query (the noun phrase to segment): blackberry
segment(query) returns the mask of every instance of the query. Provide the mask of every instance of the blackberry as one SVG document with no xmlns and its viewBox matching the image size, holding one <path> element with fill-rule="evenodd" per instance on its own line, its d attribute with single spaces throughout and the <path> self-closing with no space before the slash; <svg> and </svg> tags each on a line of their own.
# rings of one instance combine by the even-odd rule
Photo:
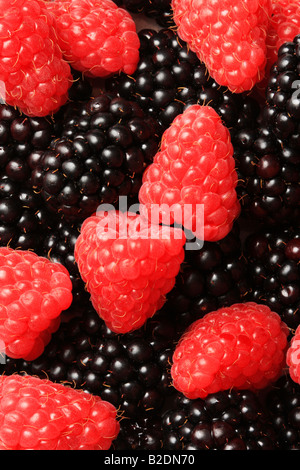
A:
<svg viewBox="0 0 300 470">
<path fill-rule="evenodd" d="M 69 273 L 73 288 L 72 290 L 73 298 L 73 302 L 82 304 L 89 302 L 89 296 L 85 288 L 85 285 L 80 275 L 75 259 L 74 254 L 75 244 L 80 232 L 80 228 L 81 224 L 69 224 L 63 220 L 58 220 L 45 236 L 41 250 L 41 254 L 51 260 L 51 261 L 60 263 L 66 267 Z"/>
<path fill-rule="evenodd" d="M 174 288 L 168 296 L 166 307 L 176 315 L 179 328 L 183 328 L 204 315 L 223 306 L 228 306 L 242 301 L 247 293 L 249 288 L 247 265 L 246 261 L 243 256 L 241 239 L 239 226 L 235 224 L 231 232 L 223 239 L 217 242 L 204 242 L 203 247 L 198 250 L 185 250 L 185 259 L 183 263 Z"/>
<path fill-rule="evenodd" d="M 46 118 L 30 118 L 21 114 L 14 108 L 1 104 L 0 109 L 0 244 L 4 246 L 8 245 L 14 248 L 39 250 L 45 232 L 48 228 L 51 218 L 40 195 L 33 190 L 30 180 L 31 166 L 49 145 L 54 134 L 53 122 Z"/>
<path fill-rule="evenodd" d="M 162 449 L 163 433 L 160 416 L 148 417 L 148 416 L 136 420 L 132 419 L 120 419 L 120 431 L 117 438 L 113 443 L 113 450 L 119 451 L 128 450 L 145 450 L 150 451 Z"/>
<path fill-rule="evenodd" d="M 300 83 L 300 74 L 299 70 L 300 56 L 300 35 L 295 37 L 293 42 L 286 42 L 279 48 L 277 60 L 271 70 L 266 92 L 266 105 L 263 116 L 268 124 L 285 148 L 291 153 L 295 154 L 295 163 L 299 163 L 299 157 L 297 158 L 297 151 L 300 145 L 299 135 L 300 127 L 300 95 L 299 91 Z"/>
<path fill-rule="evenodd" d="M 248 263 L 248 275 L 251 282 L 251 288 L 247 295 L 247 299 L 268 305 L 272 310 L 278 313 L 289 328 L 294 329 L 300 324 L 300 254 L 300 231 L 299 227 L 289 227 L 278 227 L 264 228 L 257 232 L 249 234 L 246 239 L 244 252 Z"/>
<path fill-rule="evenodd" d="M 142 328 L 132 333 L 121 335 L 117 335 L 109 330 L 92 307 L 84 306 L 79 309 L 82 314 L 72 316 L 70 320 L 62 323 L 58 331 L 53 334 L 51 341 L 41 356 L 34 361 L 18 363 L 18 369 L 26 372 L 31 375 L 46 376 L 55 382 L 62 382 L 97 395 L 113 404 L 117 407 L 124 418 L 131 418 L 139 416 L 153 415 L 161 409 L 172 388 L 170 382 L 169 365 L 176 335 L 173 318 L 165 312 L 158 313 Z"/>
<path fill-rule="evenodd" d="M 254 135 L 246 129 L 239 137 L 239 141 L 234 144 L 237 151 L 237 164 L 240 168 L 241 178 L 245 180 L 245 195 L 248 200 L 247 205 L 252 215 L 264 221 L 268 220 L 271 223 L 288 222 L 299 216 L 300 192 L 300 158 L 299 154 L 300 146 L 300 95 L 299 91 L 300 81 L 300 35 L 295 37 L 294 42 L 286 42 L 279 48 L 277 60 L 271 69 L 265 96 L 266 102 L 262 110 L 261 121 L 266 129 L 259 131 Z"/>
<path fill-rule="evenodd" d="M 242 215 L 255 221 L 269 224 L 288 223 L 299 216 L 300 186 L 300 161 L 297 152 L 283 145 L 270 129 L 266 127 L 260 127 L 257 123 L 257 128 L 246 128 L 238 130 L 232 138 L 236 168 L 239 179 L 237 187 L 237 192 L 241 203 Z"/>
<path fill-rule="evenodd" d="M 271 415 L 272 425 L 277 435 L 279 450 L 298 450 L 300 446 L 300 386 L 294 382 L 292 380 L 288 375 L 283 375 L 274 385 L 271 390 L 267 393 L 265 401 Z"/>
<path fill-rule="evenodd" d="M 91 80 L 87 77 L 86 77 L 80 72 L 76 70 L 71 69 L 73 79 L 73 83 L 68 92 L 69 101 L 78 102 L 83 102 L 88 100 L 92 98 L 93 92 L 93 86 Z"/>
<path fill-rule="evenodd" d="M 252 98 L 245 95 L 237 95 L 230 92 L 224 87 L 220 87 L 208 74 L 205 64 L 199 61 L 195 53 L 191 51 L 186 43 L 179 38 L 175 31 L 165 28 L 159 31 L 144 29 L 139 32 L 140 44 L 140 60 L 135 72 L 131 77 L 123 73 L 106 80 L 106 87 L 117 92 L 121 96 L 130 100 L 134 100 L 145 110 L 158 121 L 161 133 L 166 130 L 177 115 L 183 112 L 190 104 L 210 104 L 222 118 L 226 126 L 232 130 L 241 127 L 245 127 L 246 122 L 252 123 L 259 112 L 258 103 Z"/>
<path fill-rule="evenodd" d="M 147 18 L 152 18 L 156 21 L 158 25 L 165 27 L 175 26 L 173 19 L 173 11 L 171 5 L 171 0 L 118 0 L 118 4 L 127 10 L 132 13 L 139 14 L 144 14 Z"/>
<path fill-rule="evenodd" d="M 58 215 L 71 223 L 82 221 L 96 211 L 100 204 L 107 204 L 116 205 L 120 196 L 127 196 L 131 204 L 138 202 L 138 194 L 142 181 L 142 175 L 147 165 L 151 163 L 158 149 L 159 139 L 156 133 L 156 124 L 153 119 L 147 117 L 136 103 L 132 103 L 127 100 L 107 93 L 98 96 L 84 103 L 69 103 L 64 111 L 62 130 L 60 136 L 52 140 L 50 148 L 41 155 L 32 174 L 32 179 L 34 186 L 40 193 L 49 211 Z"/>
<path fill-rule="evenodd" d="M 191 400 L 178 393 L 174 405 L 164 413 L 162 420 L 163 438 L 163 450 L 168 451 L 197 450 L 275 450 L 277 446 L 277 439 L 272 427 L 269 414 L 253 391 L 236 391 L 232 390 L 210 394 L 205 400 L 199 399 Z"/>
</svg>

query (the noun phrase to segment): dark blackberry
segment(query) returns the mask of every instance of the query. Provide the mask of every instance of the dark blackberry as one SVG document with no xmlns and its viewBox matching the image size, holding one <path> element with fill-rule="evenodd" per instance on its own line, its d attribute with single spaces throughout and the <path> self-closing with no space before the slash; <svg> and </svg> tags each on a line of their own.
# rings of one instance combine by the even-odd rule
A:
<svg viewBox="0 0 300 470">
<path fill-rule="evenodd" d="M 163 440 L 163 450 L 167 451 L 198 450 L 275 450 L 277 446 L 276 435 L 273 430 L 268 412 L 254 393 L 250 391 L 236 391 L 232 390 L 210 394 L 205 400 L 199 399 L 191 400 L 178 393 L 173 407 L 166 411 L 162 418 Z"/>
<path fill-rule="evenodd" d="M 233 137 L 234 156 L 239 179 L 237 190 L 242 209 L 242 215 L 255 221 L 269 224 L 286 223 L 291 221 L 299 216 L 300 186 L 300 161 L 297 153 L 283 146 L 270 129 L 257 127 L 238 130 Z"/>
<path fill-rule="evenodd" d="M 246 261 L 243 256 L 240 229 L 236 223 L 231 232 L 224 239 L 217 242 L 205 242 L 202 248 L 198 250 L 186 250 L 185 255 L 185 259 L 181 267 L 180 273 L 177 277 L 175 286 L 168 297 L 166 306 L 176 315 L 178 325 L 183 328 L 204 315 L 223 306 L 228 306 L 238 302 L 242 302 L 249 289 L 248 283 L 247 266 Z"/>
<path fill-rule="evenodd" d="M 116 406 L 124 418 L 134 418 L 157 413 L 163 405 L 172 388 L 170 384 L 169 363 L 174 346 L 176 336 L 173 317 L 162 312 L 158 313 L 142 328 L 132 333 L 121 335 L 117 335 L 110 331 L 99 317 L 92 307 L 86 305 L 81 308 L 81 314 L 72 318 L 67 322 L 62 323 L 60 328 L 52 337 L 51 341 L 41 356 L 32 362 L 23 362 L 18 365 L 19 369 L 31 374 L 43 377 L 47 376 L 55 382 L 62 382 L 100 396 Z"/>
<path fill-rule="evenodd" d="M 54 134 L 53 122 L 46 118 L 30 118 L 23 115 L 11 107 L 1 104 L 0 109 L 0 244 L 4 246 L 8 245 L 14 248 L 39 250 L 44 234 L 47 229 L 51 218 L 40 195 L 33 190 L 30 181 L 31 166 L 36 158 L 38 158 L 49 145 Z"/>
<path fill-rule="evenodd" d="M 51 229 L 44 239 L 41 251 L 41 254 L 52 261 L 60 263 L 66 267 L 69 273 L 73 288 L 72 292 L 73 296 L 73 302 L 82 304 L 89 302 L 89 296 L 85 288 L 85 285 L 80 275 L 75 259 L 74 254 L 75 244 L 80 232 L 80 228 L 81 224 L 68 224 L 66 221 L 60 220 Z"/>
<path fill-rule="evenodd" d="M 93 92 L 93 86 L 91 81 L 80 72 L 73 69 L 71 69 L 73 79 L 73 83 L 69 90 L 68 95 L 70 101 L 77 102 L 83 102 L 88 100 L 92 98 Z"/>
<path fill-rule="evenodd" d="M 140 59 L 135 73 L 131 76 L 122 73 L 107 80 L 106 85 L 108 89 L 116 91 L 121 96 L 127 99 L 134 100 L 145 110 L 158 121 L 161 133 L 168 127 L 177 115 L 182 113 L 189 105 L 197 103 L 201 104 L 210 104 L 222 118 L 227 127 L 232 130 L 240 127 L 244 127 L 247 122 L 252 123 L 259 111 L 259 107 L 256 101 L 252 98 L 242 95 L 233 94 L 224 87 L 220 87 L 208 74 L 205 64 L 200 62 L 195 53 L 190 50 L 187 44 L 180 39 L 174 30 L 168 29 L 157 31 L 150 29 L 144 29 L 139 32 L 140 44 Z"/>
<path fill-rule="evenodd" d="M 268 229 L 265 227 L 259 231 L 251 234 L 246 238 L 244 251 L 248 266 L 248 274 L 251 284 L 251 288 L 247 295 L 247 299 L 268 305 L 271 309 L 279 314 L 284 322 L 292 329 L 295 329 L 300 323 L 300 229 L 295 227 L 273 227 Z"/>
<path fill-rule="evenodd" d="M 299 450 L 300 446 L 300 386 L 294 382 L 292 380 L 288 375 L 283 375 L 273 386 L 271 390 L 267 394 L 265 399 L 266 405 L 271 415 L 272 425 L 275 432 L 276 432 L 280 450 Z"/>
<path fill-rule="evenodd" d="M 173 20 L 173 11 L 171 5 L 171 0 L 119 0 L 118 3 L 120 5 L 131 13 L 139 14 L 143 14 L 147 17 L 152 18 L 156 21 L 158 25 L 168 27 L 176 25 Z"/>
<path fill-rule="evenodd" d="M 100 204 L 109 204 L 116 205 L 120 196 L 127 196 L 130 204 L 138 202 L 138 194 L 142 181 L 142 175 L 147 165 L 151 163 L 158 149 L 159 139 L 156 133 L 156 124 L 153 119 L 147 117 L 137 104 L 124 99 L 107 94 L 103 94 L 84 103 L 70 103 L 64 110 L 62 130 L 60 136 L 52 141 L 49 149 L 42 154 L 32 174 L 33 183 L 42 196 L 48 209 L 53 213 L 58 214 L 68 222 L 80 222 L 95 212 Z"/>
<path fill-rule="evenodd" d="M 241 180 L 243 180 L 241 190 L 245 208 L 258 219 L 272 223 L 278 223 L 287 222 L 299 217 L 300 193 L 300 92 L 300 35 L 295 37 L 294 41 L 283 44 L 278 51 L 278 58 L 271 70 L 266 91 L 266 102 L 263 108 L 261 118 L 263 129 L 256 132 L 246 130 L 242 131 L 235 142 L 236 158 Z"/>
<path fill-rule="evenodd" d="M 295 154 L 295 163 L 299 164 L 300 158 L 297 154 L 300 144 L 300 139 L 299 135 L 300 127 L 300 71 L 299 67 L 300 61 L 300 35 L 297 35 L 293 42 L 286 42 L 278 49 L 278 58 L 271 70 L 266 93 L 266 105 L 263 116 L 265 120 L 286 149 Z"/>
<path fill-rule="evenodd" d="M 151 416 L 135 420 L 133 419 L 120 419 L 120 431 L 118 437 L 113 443 L 113 450 L 117 451 L 128 450 L 144 450 L 148 451 L 159 450 L 162 448 L 163 434 L 161 423 L 161 419 L 159 416 L 155 417 Z"/>
</svg>

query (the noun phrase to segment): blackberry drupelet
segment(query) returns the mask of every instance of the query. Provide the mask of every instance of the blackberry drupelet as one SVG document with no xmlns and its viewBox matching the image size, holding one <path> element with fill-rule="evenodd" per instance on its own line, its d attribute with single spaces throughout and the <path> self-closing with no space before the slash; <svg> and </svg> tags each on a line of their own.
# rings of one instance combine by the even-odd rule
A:
<svg viewBox="0 0 300 470">
<path fill-rule="evenodd" d="M 220 87 L 208 74 L 205 64 L 200 62 L 195 53 L 190 50 L 186 43 L 179 38 L 175 31 L 166 28 L 159 31 L 144 29 L 139 32 L 140 44 L 140 60 L 134 74 L 130 76 L 123 73 L 106 80 L 106 85 L 108 89 L 116 91 L 121 96 L 127 99 L 134 100 L 145 110 L 158 121 L 161 133 L 166 130 L 177 115 L 182 113 L 189 105 L 197 103 L 201 105 L 208 104 L 221 116 L 225 124 L 232 131 L 253 122 L 259 111 L 258 103 L 253 98 L 242 95 L 233 94 L 224 87 Z"/>
<path fill-rule="evenodd" d="M 272 426 L 277 435 L 279 450 L 298 450 L 300 445 L 300 386 L 294 382 L 292 380 L 288 375 L 283 375 L 274 385 L 265 398 L 266 405 L 271 415 Z"/>
<path fill-rule="evenodd" d="M 172 389 L 170 382 L 169 365 L 176 338 L 176 333 L 172 316 L 161 311 L 148 321 L 145 327 L 128 334 L 118 335 L 109 330 L 92 307 L 86 305 L 80 308 L 73 306 L 81 312 L 66 322 L 62 323 L 59 329 L 52 337 L 51 341 L 41 356 L 32 362 L 23 362 L 18 364 L 19 369 L 31 375 L 46 376 L 56 382 L 62 382 L 97 395 L 113 404 L 117 407 L 124 418 L 135 418 L 155 414 L 161 409 L 166 398 Z"/>
<path fill-rule="evenodd" d="M 205 314 L 218 309 L 223 306 L 228 306 L 242 301 L 247 293 L 249 288 L 248 283 L 247 266 L 246 261 L 243 256 L 239 225 L 235 224 L 231 232 L 223 239 L 217 242 L 204 242 L 203 247 L 198 250 L 186 250 L 185 255 L 185 259 L 181 267 L 181 270 L 177 277 L 175 287 L 168 296 L 166 307 L 176 316 L 178 327 L 183 329 L 197 319 L 202 318 Z"/>
<path fill-rule="evenodd" d="M 292 329 L 296 329 L 300 322 L 300 263 L 300 231 L 299 227 L 288 226 L 287 228 L 281 227 L 264 228 L 257 232 L 248 235 L 245 241 L 244 253 L 248 264 L 248 274 L 251 285 L 251 288 L 247 295 L 247 300 L 250 300 L 268 305 L 271 309 L 279 314 L 284 322 Z"/>
<path fill-rule="evenodd" d="M 159 145 L 159 138 L 156 132 L 157 125 L 153 119 L 146 116 L 136 103 L 132 103 L 127 100 L 107 93 L 98 96 L 84 103 L 71 103 L 65 108 L 63 118 L 63 126 L 60 136 L 52 140 L 50 148 L 41 155 L 32 174 L 32 180 L 36 190 L 40 192 L 48 209 L 62 218 L 71 223 L 82 221 L 94 213 L 100 204 L 107 204 L 116 205 L 120 196 L 127 196 L 130 204 L 136 203 L 138 199 L 137 195 L 142 182 L 142 175 L 147 165 L 151 163 Z"/>
<path fill-rule="evenodd" d="M 45 236 L 41 251 L 42 255 L 46 257 L 52 261 L 60 263 L 68 269 L 73 288 L 72 292 L 73 296 L 73 303 L 86 304 L 89 302 L 89 296 L 85 289 L 85 285 L 80 275 L 76 262 L 75 263 L 74 250 L 76 241 L 80 233 L 80 228 L 81 224 L 69 224 L 63 220 L 58 220 L 54 226 L 52 226 L 50 231 Z"/>
<path fill-rule="evenodd" d="M 33 190 L 30 180 L 31 166 L 33 161 L 48 147 L 54 134 L 54 123 L 47 118 L 30 118 L 21 114 L 14 108 L 1 104 L 0 109 L 0 244 L 4 246 L 8 245 L 13 248 L 28 249 L 33 249 L 38 252 L 45 232 L 48 228 L 51 218 L 40 195 Z"/>
<path fill-rule="evenodd" d="M 163 438 L 163 450 L 168 451 L 197 450 L 275 450 L 277 446 L 276 435 L 273 430 L 267 410 L 261 403 L 257 395 L 250 391 L 236 391 L 232 390 L 211 394 L 204 400 L 200 399 L 190 400 L 179 393 L 176 397 L 174 405 L 164 413 L 162 420 Z"/>
<path fill-rule="evenodd" d="M 118 4 L 127 10 L 131 13 L 139 14 L 143 14 L 147 17 L 154 19 L 158 25 L 166 27 L 174 26 L 175 24 L 173 20 L 173 13 L 171 5 L 171 0 L 118 0 Z"/>
</svg>

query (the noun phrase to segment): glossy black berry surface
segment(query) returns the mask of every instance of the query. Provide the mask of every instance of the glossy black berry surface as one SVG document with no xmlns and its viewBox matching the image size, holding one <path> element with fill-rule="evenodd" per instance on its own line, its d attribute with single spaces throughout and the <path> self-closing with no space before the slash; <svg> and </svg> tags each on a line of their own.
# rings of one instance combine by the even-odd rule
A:
<svg viewBox="0 0 300 470">
<path fill-rule="evenodd" d="M 161 133 L 168 127 L 177 115 L 182 113 L 189 105 L 197 103 L 201 105 L 211 105 L 222 118 L 224 122 L 231 130 L 245 126 L 245 122 L 253 123 L 259 109 L 257 102 L 250 97 L 242 95 L 235 95 L 231 93 L 224 87 L 220 87 L 208 74 L 205 64 L 199 61 L 195 53 L 191 51 L 186 43 L 180 39 L 174 30 L 165 28 L 158 31 L 151 29 L 144 29 L 139 32 L 140 44 L 140 59 L 135 73 L 129 76 L 124 73 L 107 80 L 106 87 L 115 91 L 124 98 L 136 101 L 139 105 L 158 121 Z"/>
<path fill-rule="evenodd" d="M 41 248 L 41 255 L 47 258 L 53 262 L 59 263 L 66 267 L 70 276 L 72 286 L 73 304 L 87 305 L 89 301 L 89 295 L 86 290 L 75 260 L 74 252 L 77 239 L 80 233 L 81 224 L 70 224 L 63 220 L 58 220 L 45 235 Z"/>
<path fill-rule="evenodd" d="M 210 394 L 206 399 L 189 400 L 182 395 L 178 394 L 173 407 L 166 411 L 163 417 L 163 448 L 170 451 L 197 450 L 276 450 L 277 442 L 268 413 L 255 394 L 248 390 L 244 391 L 227 391 Z"/>
<path fill-rule="evenodd" d="M 63 118 L 63 127 L 59 136 L 51 141 L 50 148 L 44 152 L 36 162 L 32 177 L 34 187 L 41 195 L 48 209 L 68 222 L 79 222 L 93 214 L 101 204 L 118 205 L 120 195 L 127 197 L 129 205 L 137 202 L 137 197 L 142 181 L 142 175 L 146 167 L 151 163 L 159 145 L 159 138 L 156 133 L 156 123 L 151 117 L 147 117 L 136 103 L 132 103 L 125 99 L 108 94 L 103 94 L 83 103 L 71 103 L 65 108 Z"/>
<path fill-rule="evenodd" d="M 1 104 L 0 109 L 0 245 L 14 248 L 39 250 L 45 233 L 51 222 L 51 218 L 40 195 L 33 189 L 30 180 L 32 164 L 43 152 L 49 145 L 54 134 L 54 126 L 50 118 L 30 118 L 21 114 L 14 108 Z"/>
<path fill-rule="evenodd" d="M 118 0 L 118 4 L 127 10 L 131 13 L 138 14 L 142 14 L 150 19 L 154 19 L 158 25 L 167 27 L 174 26 L 173 15 L 171 4 L 171 0 Z"/>
<path fill-rule="evenodd" d="M 139 416 L 155 415 L 162 409 L 166 398 L 172 390 L 169 372 L 171 357 L 177 335 L 172 316 L 162 312 L 149 321 L 144 327 L 132 333 L 121 335 L 117 335 L 109 330 L 92 307 L 87 304 L 78 308 L 76 304 L 71 309 L 68 321 L 62 323 L 58 331 L 54 333 L 51 341 L 41 356 L 32 362 L 18 361 L 9 361 L 9 370 L 17 370 L 42 377 L 48 376 L 51 381 L 63 383 L 99 396 L 115 405 L 124 418 L 132 418 Z"/>
<path fill-rule="evenodd" d="M 185 259 L 181 266 L 180 272 L 177 277 L 175 287 L 168 296 L 167 306 L 173 313 L 177 317 L 177 321 L 182 327 L 187 326 L 193 321 L 202 317 L 209 312 L 216 310 L 222 306 L 229 306 L 235 303 L 243 302 L 249 288 L 248 270 L 246 261 L 243 255 L 242 247 L 242 243 L 239 226 L 235 225 L 231 232 L 222 240 L 218 242 L 204 242 L 203 246 L 196 250 L 190 250 L 186 249 L 185 255 Z"/>
<path fill-rule="evenodd" d="M 257 128 L 248 128 L 242 129 L 235 133 L 233 137 L 234 156 L 239 179 L 237 189 L 241 204 L 242 214 L 248 220 L 252 220 L 267 224 L 278 224 L 291 222 L 299 216 L 300 186 L 300 168 L 298 151 L 282 144 L 270 128 L 257 126 Z"/>
<path fill-rule="evenodd" d="M 245 248 L 244 252 L 248 263 L 249 277 L 252 286 L 248 294 L 247 298 L 256 302 L 268 305 L 271 309 L 279 314 L 283 320 L 290 328 L 295 329 L 300 323 L 299 303 L 300 283 L 300 232 L 299 228 L 290 226 L 286 228 L 275 228 L 265 229 L 248 236 L 245 241 Z"/>
<path fill-rule="evenodd" d="M 277 223 L 292 222 L 299 217 L 300 191 L 300 159 L 299 155 L 300 145 L 300 112 L 299 35 L 293 41 L 283 44 L 278 51 L 278 58 L 271 69 L 265 96 L 265 102 L 255 131 L 246 127 L 234 136 L 234 142 L 235 155 L 240 182 L 238 190 L 241 198 L 243 209 L 245 214 L 264 223 Z"/>
<path fill-rule="evenodd" d="M 300 445 L 300 384 L 294 383 L 288 375 L 283 375 L 274 385 L 266 396 L 266 404 L 271 415 L 271 420 L 273 428 L 276 433 L 280 450 L 298 450 Z"/>
</svg>

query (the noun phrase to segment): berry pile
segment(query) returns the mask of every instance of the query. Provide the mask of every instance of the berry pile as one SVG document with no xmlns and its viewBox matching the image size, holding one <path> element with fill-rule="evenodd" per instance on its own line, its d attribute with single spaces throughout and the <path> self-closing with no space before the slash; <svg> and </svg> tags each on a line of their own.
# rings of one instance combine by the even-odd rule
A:
<svg viewBox="0 0 300 470">
<path fill-rule="evenodd" d="M 134 73 L 130 75 L 122 73 L 106 80 L 106 88 L 115 91 L 124 98 L 136 101 L 149 115 L 154 117 L 160 125 L 161 132 L 165 131 L 177 115 L 181 114 L 190 104 L 210 105 L 222 118 L 226 126 L 233 132 L 237 129 L 254 122 L 259 112 L 258 102 L 246 94 L 239 96 L 232 93 L 224 86 L 220 86 L 208 73 L 205 63 L 201 62 L 195 53 L 190 49 L 189 45 L 180 38 L 173 29 L 162 28 L 158 31 L 151 29 L 143 29 L 138 33 L 140 41 L 140 60 Z"/>
<path fill-rule="evenodd" d="M 0 327 L 0 450 L 98 450 L 129 451 L 280 450 L 300 449 L 300 223 L 300 5 L 298 0 L 162 0 L 0 0 L 2 15 L 0 19 Z"/>
</svg>

